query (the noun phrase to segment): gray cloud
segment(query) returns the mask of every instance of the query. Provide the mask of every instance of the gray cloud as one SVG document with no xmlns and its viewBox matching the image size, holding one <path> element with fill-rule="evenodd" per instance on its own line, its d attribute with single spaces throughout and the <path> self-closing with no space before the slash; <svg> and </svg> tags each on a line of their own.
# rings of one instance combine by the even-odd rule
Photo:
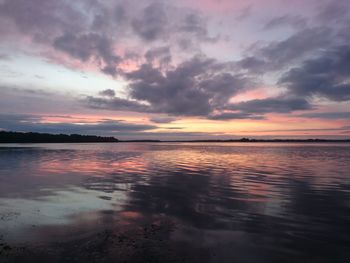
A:
<svg viewBox="0 0 350 263">
<path fill-rule="evenodd" d="M 163 114 L 178 116 L 194 116 L 212 119 L 262 119 L 266 113 L 290 113 L 297 110 L 308 110 L 313 108 L 308 102 L 314 95 L 337 101 L 346 101 L 350 99 L 349 74 L 349 46 L 343 46 L 333 49 L 337 44 L 349 41 L 349 34 L 344 22 L 348 16 L 347 1 L 334 1 L 322 6 L 316 19 L 324 22 L 312 23 L 312 28 L 307 27 L 304 19 L 297 15 L 286 15 L 273 18 L 264 27 L 270 29 L 282 25 L 289 25 L 300 30 L 280 41 L 271 42 L 251 48 L 241 61 L 224 63 L 203 56 L 188 59 L 191 55 L 201 53 L 201 43 L 215 42 L 218 38 L 211 37 L 207 24 L 210 20 L 197 11 L 185 9 L 164 2 L 142 2 L 137 5 L 129 4 L 125 1 L 75 1 L 37 0 L 1 0 L 0 5 L 0 18 L 12 21 L 24 38 L 28 37 L 42 45 L 64 53 L 75 59 L 85 62 L 93 63 L 104 73 L 115 76 L 117 74 L 129 83 L 126 88 L 127 99 L 115 97 L 115 93 L 112 89 L 101 91 L 97 97 L 89 96 L 83 101 L 89 108 Z M 233 104 L 228 103 L 231 97 L 255 86 L 254 80 L 261 81 L 255 73 L 284 73 L 278 84 L 288 89 L 288 95 Z M 130 60 L 141 67 L 124 73 L 119 67 L 120 63 Z M 23 94 L 18 99 L 17 107 L 25 110 L 30 103 Z M 179 46 L 183 48 L 196 47 L 183 56 L 176 56 Z M 242 19 L 250 14 L 251 8 L 242 10 Z M 31 103 L 39 108 L 40 97 Z M 130 40 L 135 47 L 124 46 Z M 6 107 L 13 108 L 12 102 L 7 102 Z M 48 104 L 53 105 L 52 98 Z M 340 21 L 337 25 L 331 24 Z"/>
<path fill-rule="evenodd" d="M 160 66 L 165 66 L 169 64 L 171 62 L 172 58 L 169 46 L 164 46 L 162 47 L 152 48 L 145 53 L 145 57 L 148 63 L 151 64 L 156 61 L 158 62 Z"/>
<path fill-rule="evenodd" d="M 181 34 L 182 33 L 188 33 L 194 35 L 198 39 L 208 41 L 215 41 L 216 39 L 217 38 L 210 37 L 207 28 L 206 22 L 204 18 L 197 13 L 190 13 L 185 16 L 180 23 L 180 25 L 178 28 Z"/>
<path fill-rule="evenodd" d="M 253 114 L 242 112 L 223 112 L 221 113 L 216 113 L 209 116 L 208 115 L 208 119 L 215 120 L 225 120 L 242 119 L 251 119 L 260 120 L 264 119 L 264 116 L 260 114 Z"/>
<path fill-rule="evenodd" d="M 285 39 L 266 43 L 255 43 L 247 50 L 246 55 L 242 60 L 237 63 L 238 66 L 252 73 L 266 73 L 278 71 L 282 71 L 291 66 L 300 63 L 304 60 L 316 56 L 321 52 L 332 49 L 336 46 L 349 44 L 348 43 L 350 37 L 347 25 L 350 23 L 350 2 L 345 0 L 338 1 L 326 1 L 318 3 L 319 8 L 316 13 L 315 17 L 308 17 L 308 19 L 300 15 L 292 13 L 275 17 L 268 21 L 263 27 L 263 29 L 272 29 L 283 26 L 290 26 L 298 30 Z"/>
<path fill-rule="evenodd" d="M 41 116 L 31 115 L 0 114 L 0 130 L 5 130 L 25 132 L 36 132 L 57 134 L 61 133 L 68 134 L 97 135 L 114 136 L 120 139 L 128 140 L 129 139 L 151 139 L 160 140 L 158 139 L 167 140 L 185 140 L 189 138 L 198 139 L 222 138 L 220 136 L 202 132 L 181 132 L 172 130 L 167 132 L 154 132 L 150 131 L 159 127 L 153 125 L 133 124 L 122 121 L 108 120 L 110 119 L 102 120 L 96 123 L 73 124 L 71 123 L 48 123 L 42 122 Z M 182 128 L 175 127 L 175 129 L 180 129 Z"/>
<path fill-rule="evenodd" d="M 324 131 L 333 131 L 340 132 L 344 130 L 349 129 L 349 127 L 341 127 L 339 128 L 313 128 L 295 129 L 282 129 L 266 130 L 260 131 L 262 130 L 256 131 L 257 134 L 258 133 L 265 133 L 282 132 L 307 132 Z M 252 133 L 256 133 L 251 131 L 239 131 L 241 132 Z"/>
<path fill-rule="evenodd" d="M 163 74 L 160 70 L 155 68 L 148 64 L 144 64 L 137 70 L 128 74 L 127 77 L 131 82 L 129 86 L 130 96 L 136 100 L 145 101 L 150 104 L 154 112 L 176 115 L 206 116 L 215 108 L 226 103 L 231 96 L 245 89 L 249 88 L 249 81 L 242 77 L 234 75 L 228 71 L 227 66 L 214 60 L 203 57 L 196 57 L 182 63 L 175 68 L 167 71 Z"/>
<path fill-rule="evenodd" d="M 93 33 L 84 34 L 78 35 L 69 33 L 65 33 L 65 34 L 59 37 L 54 40 L 54 47 L 58 49 L 71 55 L 71 56 L 81 60 L 81 61 L 85 62 L 93 58 L 99 60 L 98 64 L 100 65 L 102 71 L 108 74 L 112 75 L 116 75 L 116 67 L 121 60 L 121 58 L 113 53 L 112 48 L 112 44 L 108 38 L 99 34 Z"/>
<path fill-rule="evenodd" d="M 36 40 L 44 40 L 56 33 L 59 29 L 66 28 L 70 28 L 71 31 L 78 29 L 80 25 L 81 13 L 76 10 L 64 1 L 46 0 L 5 0 L 0 3 L 0 15 L 11 18 L 22 32 L 27 33 L 31 33 Z M 75 19 L 76 23 L 70 23 L 73 16 Z"/>
<path fill-rule="evenodd" d="M 207 28 L 207 18 L 202 16 L 200 12 L 179 7 L 175 4 L 152 1 L 148 2 L 138 3 L 123 0 L 115 1 L 88 1 L 78 0 L 73 3 L 67 1 L 45 0 L 2 0 L 0 4 L 0 12 L 1 18 L 14 24 L 20 33 L 17 37 L 29 38 L 35 42 L 46 47 L 45 54 L 49 59 L 65 64 L 63 60 L 58 59 L 55 50 L 66 53 L 73 58 L 96 65 L 103 73 L 114 76 L 122 71 L 118 67 L 122 61 L 130 59 L 128 54 L 135 53 L 141 59 L 145 48 L 144 43 L 159 42 L 161 47 L 173 46 L 177 49 L 181 42 L 188 46 L 195 47 L 194 53 L 199 51 L 202 42 L 215 42 L 217 38 L 210 37 Z M 145 58 L 147 62 L 157 59 L 160 64 L 167 64 L 171 62 L 171 54 L 170 49 L 164 48 L 155 48 L 151 47 Z M 124 42 L 132 41 L 135 46 L 125 48 Z M 142 41 L 136 41 L 135 36 L 141 38 Z M 17 34 L 10 30 L 6 31 L 10 34 Z"/>
<path fill-rule="evenodd" d="M 253 5 L 249 5 L 247 6 L 246 6 L 239 10 L 237 15 L 235 16 L 235 20 L 238 22 L 242 21 L 246 19 L 251 16 L 253 11 L 254 7 Z"/>
<path fill-rule="evenodd" d="M 130 99 L 97 97 L 87 97 L 87 102 L 90 107 L 114 110 L 126 110 L 150 113 L 161 113 L 178 116 L 200 116 L 204 117 L 208 116 L 217 109 L 225 106 L 233 95 L 253 87 L 254 83 L 249 79 L 243 76 L 233 74 L 229 63 L 221 63 L 213 59 L 210 59 L 203 56 L 197 56 L 174 67 L 164 70 L 151 64 L 144 64 L 138 69 L 125 74 L 125 78 L 130 82 L 126 89 Z"/>
<path fill-rule="evenodd" d="M 325 4 L 320 6 L 319 11 L 316 18 L 323 22 L 327 23 L 336 22 L 342 22 L 344 18 L 346 18 L 349 14 L 350 3 L 346 0 L 340 0 L 336 1 L 329 1 L 329 2 Z"/>
<path fill-rule="evenodd" d="M 233 110 L 238 110 L 247 113 L 253 114 L 278 113 L 290 113 L 294 111 L 301 110 L 308 110 L 313 108 L 306 99 L 287 96 L 280 96 L 278 97 L 262 99 L 256 99 L 244 102 L 233 104 L 226 108 Z"/>
<path fill-rule="evenodd" d="M 98 97 L 88 96 L 81 102 L 87 106 L 91 108 L 98 109 L 110 110 L 121 111 L 125 111 L 142 112 L 146 113 L 151 111 L 150 107 L 148 105 L 142 104 L 136 101 L 129 100 L 116 97 L 109 98 L 103 97 Z"/>
<path fill-rule="evenodd" d="M 74 111 L 83 111 L 76 102 L 75 98 L 64 94 L 59 92 L 51 92 L 44 89 L 35 88 L 24 88 L 20 86 L 6 85 L 0 85 L 0 113 L 24 113 L 28 112 L 33 113 L 39 113 L 44 111 L 47 114 L 65 114 Z"/>
<path fill-rule="evenodd" d="M 100 97 L 101 96 L 110 97 L 115 97 L 115 91 L 111 89 L 105 89 L 107 90 L 103 90 L 99 92 Z"/>
<path fill-rule="evenodd" d="M 12 114 L 8 115 L 0 114 L 0 129 L 8 130 L 12 131 L 35 132 L 60 133 L 65 133 L 72 134 L 70 133 L 89 134 L 113 134 L 118 135 L 118 132 L 134 132 L 150 130 L 157 128 L 156 126 L 150 125 L 132 124 L 125 122 L 121 121 L 109 120 L 103 120 L 96 123 L 86 123 L 82 124 L 66 123 L 47 123 L 43 122 L 40 116 L 30 115 L 14 115 Z"/>
<path fill-rule="evenodd" d="M 307 28 L 297 32 L 286 39 L 281 41 L 273 42 L 263 46 L 259 46 L 253 49 L 247 57 L 238 62 L 240 66 L 252 71 L 259 72 L 266 72 L 280 70 L 303 58 L 305 55 L 310 56 L 320 51 L 320 49 L 329 47 L 334 41 L 334 32 L 326 27 L 315 27 L 313 28 Z"/>
<path fill-rule="evenodd" d="M 208 118 L 213 120 L 234 119 L 264 119 L 264 114 L 271 113 L 289 113 L 300 110 L 309 110 L 314 107 L 303 97 L 287 94 L 276 97 L 254 100 L 233 104 L 229 102 L 230 97 L 254 86 L 250 79 L 230 72 L 230 65 L 218 62 L 214 60 L 203 57 L 195 57 L 192 59 L 184 62 L 176 67 L 163 72 L 149 64 L 143 64 L 139 69 L 126 74 L 126 78 L 131 82 L 128 88 L 129 95 L 132 100 L 116 98 L 108 98 L 88 97 L 89 105 L 93 107 L 114 110 L 128 110 L 149 113 L 163 113 L 178 116 L 196 116 Z"/>
<path fill-rule="evenodd" d="M 0 60 L 10 60 L 11 58 L 9 55 L 0 53 Z"/>
<path fill-rule="evenodd" d="M 286 26 L 290 26 L 294 28 L 299 29 L 304 28 L 306 25 L 306 19 L 301 16 L 297 15 L 283 15 L 271 19 L 264 25 L 263 29 L 268 30 L 280 27 Z"/>
<path fill-rule="evenodd" d="M 162 3 L 156 2 L 149 5 L 142 10 L 140 17 L 136 18 L 132 21 L 132 26 L 135 33 L 139 35 L 143 39 L 148 41 L 152 41 L 162 36 L 163 37 L 165 32 L 167 33 L 166 27 L 168 23 L 168 19 L 167 14 L 165 10 L 165 6 Z"/>
<path fill-rule="evenodd" d="M 231 104 L 227 104 L 226 106 L 222 107 L 222 111 L 218 113 L 210 114 L 209 119 L 216 120 L 243 119 L 250 119 L 261 120 L 265 118 L 264 115 L 268 113 L 291 113 L 298 110 L 308 110 L 312 108 L 312 106 L 305 99 L 301 98 L 282 96 L 270 98 L 262 99 L 256 99 L 248 101 Z"/>
<path fill-rule="evenodd" d="M 170 123 L 177 120 L 177 118 L 171 117 L 153 117 L 149 119 L 151 121 L 155 123 Z"/>
<path fill-rule="evenodd" d="M 350 81 L 349 83 L 350 71 L 349 63 L 350 57 L 350 46 L 339 46 L 337 48 L 324 52 L 318 57 L 304 61 L 302 65 L 291 69 L 279 80 L 279 84 L 286 86 L 291 93 L 303 96 L 318 96 L 327 98 L 336 101 L 345 101 L 350 100 Z"/>
<path fill-rule="evenodd" d="M 308 118 L 312 118 L 329 119 L 350 119 L 350 111 L 346 112 L 315 112 L 307 113 L 299 115 L 299 117 Z"/>
</svg>

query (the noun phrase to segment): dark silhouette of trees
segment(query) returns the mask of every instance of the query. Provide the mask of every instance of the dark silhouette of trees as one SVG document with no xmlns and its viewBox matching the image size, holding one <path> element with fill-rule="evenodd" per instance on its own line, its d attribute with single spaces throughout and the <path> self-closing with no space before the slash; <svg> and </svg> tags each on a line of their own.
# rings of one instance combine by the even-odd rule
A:
<svg viewBox="0 0 350 263">
<path fill-rule="evenodd" d="M 85 135 L 73 134 L 69 135 L 65 134 L 55 134 L 39 133 L 27 132 L 29 133 L 18 132 L 0 131 L 0 143 L 75 143 L 98 142 L 118 142 L 119 140 L 113 137 L 103 137 L 91 135 Z"/>
</svg>

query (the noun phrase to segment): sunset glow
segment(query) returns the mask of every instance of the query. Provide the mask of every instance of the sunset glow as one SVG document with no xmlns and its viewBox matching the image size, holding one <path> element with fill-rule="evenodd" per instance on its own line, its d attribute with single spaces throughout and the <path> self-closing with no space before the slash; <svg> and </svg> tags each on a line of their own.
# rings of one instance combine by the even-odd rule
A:
<svg viewBox="0 0 350 263">
<path fill-rule="evenodd" d="M 349 67 L 350 49 L 349 42 L 350 2 L 345 0 L 337 1 L 272 0 L 260 1 L 253 0 L 245 1 L 214 0 L 192 1 L 135 1 L 113 0 L 103 1 L 1 0 L 0 8 L 0 130 L 90 134 L 112 136 L 122 139 L 156 139 L 160 140 L 254 138 L 348 138 L 350 134 L 350 75 Z"/>
</svg>

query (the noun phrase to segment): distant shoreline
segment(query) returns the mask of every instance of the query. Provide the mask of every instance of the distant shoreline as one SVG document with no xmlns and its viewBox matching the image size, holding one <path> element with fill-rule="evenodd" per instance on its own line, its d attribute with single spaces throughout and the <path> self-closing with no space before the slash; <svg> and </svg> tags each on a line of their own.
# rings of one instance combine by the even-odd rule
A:
<svg viewBox="0 0 350 263">
<path fill-rule="evenodd" d="M 217 140 L 120 140 L 114 137 L 105 137 L 92 135 L 66 134 L 51 134 L 45 133 L 23 132 L 0 131 L 0 143 L 134 143 L 141 142 L 162 143 L 166 142 L 171 143 L 218 143 L 262 143 L 324 143 L 349 143 L 350 139 L 279 139 L 257 139 L 243 138 L 239 139 Z"/>
<path fill-rule="evenodd" d="M 236 139 L 238 140 L 132 140 L 118 141 L 121 143 L 127 143 L 144 142 L 165 143 L 163 142 L 174 143 L 186 142 L 189 143 L 255 143 L 259 142 L 266 143 L 282 143 L 280 142 L 287 143 L 303 142 L 308 143 L 327 143 L 331 142 L 342 143 L 350 143 L 350 139 L 340 140 L 317 139 L 283 139 L 269 140 L 251 139 L 247 141 L 240 139 Z"/>
<path fill-rule="evenodd" d="M 40 133 L 28 132 L 26 133 L 22 132 L 0 131 L 0 143 L 115 143 L 120 141 L 113 137 L 104 137 L 92 135 L 88 135 L 70 134 L 71 135 L 63 134 L 56 134 Z"/>
</svg>

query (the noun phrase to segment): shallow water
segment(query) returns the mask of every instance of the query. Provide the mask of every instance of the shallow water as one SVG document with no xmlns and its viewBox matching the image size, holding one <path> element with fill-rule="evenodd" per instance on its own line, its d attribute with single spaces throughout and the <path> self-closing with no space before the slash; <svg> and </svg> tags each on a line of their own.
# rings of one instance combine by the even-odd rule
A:
<svg viewBox="0 0 350 263">
<path fill-rule="evenodd" d="M 118 143 L 114 144 L 64 144 L 0 145 L 0 262 L 121 262 L 350 262 L 350 144 L 234 143 Z"/>
</svg>

